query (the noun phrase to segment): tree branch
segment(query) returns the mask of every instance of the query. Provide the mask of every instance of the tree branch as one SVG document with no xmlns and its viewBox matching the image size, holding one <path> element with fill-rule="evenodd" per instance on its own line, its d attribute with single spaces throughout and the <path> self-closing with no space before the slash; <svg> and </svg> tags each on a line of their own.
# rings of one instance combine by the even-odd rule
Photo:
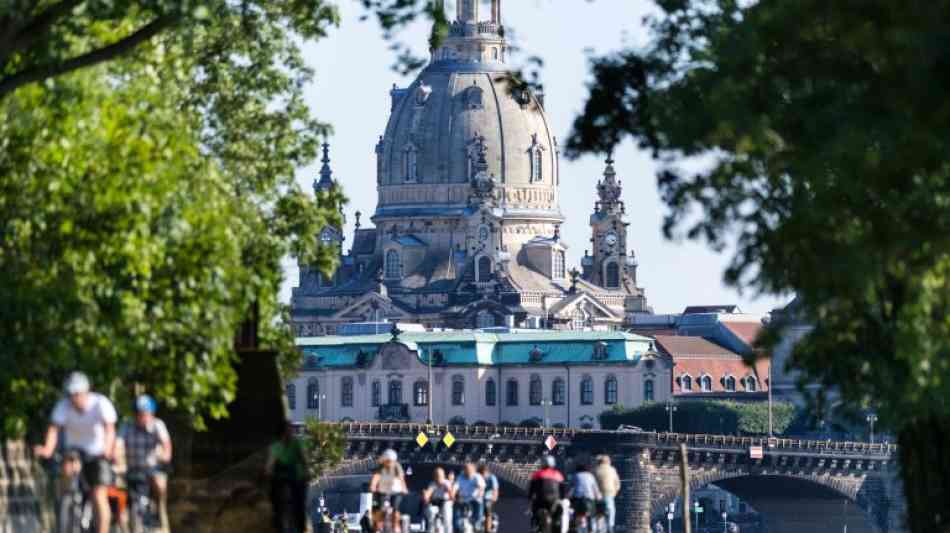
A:
<svg viewBox="0 0 950 533">
<path fill-rule="evenodd" d="M 13 52 L 29 46 L 45 34 L 52 24 L 71 11 L 84 0 L 65 0 L 49 7 L 44 11 L 33 18 L 25 24 L 16 24 L 14 19 L 8 19 L 8 25 L 0 38 L 0 65 L 4 65 Z"/>
<path fill-rule="evenodd" d="M 113 59 L 129 52 L 139 45 L 172 25 L 176 17 L 168 15 L 157 18 L 128 36 L 114 43 L 56 64 L 38 66 L 24 70 L 0 79 L 0 99 L 21 86 L 31 83 L 55 77 L 83 68 L 95 65 Z"/>
</svg>

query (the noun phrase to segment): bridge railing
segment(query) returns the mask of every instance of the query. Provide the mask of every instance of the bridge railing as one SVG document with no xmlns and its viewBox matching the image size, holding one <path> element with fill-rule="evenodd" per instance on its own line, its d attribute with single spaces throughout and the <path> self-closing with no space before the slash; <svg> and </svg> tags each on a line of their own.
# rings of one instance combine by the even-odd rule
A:
<svg viewBox="0 0 950 533">
<path fill-rule="evenodd" d="M 692 434 L 666 433 L 657 433 L 657 441 L 661 444 L 685 444 L 689 447 L 701 446 L 718 447 L 747 448 L 754 446 L 760 446 L 767 449 L 790 450 L 832 454 L 843 453 L 863 455 L 889 456 L 897 453 L 897 446 L 892 444 L 824 440 L 822 441 L 788 438 Z"/>
<path fill-rule="evenodd" d="M 629 440 L 641 441 L 644 445 L 677 446 L 684 443 L 689 447 L 705 447 L 745 449 L 756 445 L 772 450 L 799 451 L 820 454 L 844 454 L 888 457 L 896 454 L 897 446 L 892 444 L 851 442 L 826 440 L 822 441 L 788 438 L 695 434 L 593 430 L 565 428 L 535 428 L 511 426 L 457 425 L 432 425 L 421 423 L 353 422 L 339 423 L 347 435 L 385 436 L 413 438 L 420 433 L 444 435 L 450 431 L 456 439 L 497 439 L 540 442 L 549 435 L 560 441 L 570 441 L 581 435 L 624 435 Z"/>
</svg>

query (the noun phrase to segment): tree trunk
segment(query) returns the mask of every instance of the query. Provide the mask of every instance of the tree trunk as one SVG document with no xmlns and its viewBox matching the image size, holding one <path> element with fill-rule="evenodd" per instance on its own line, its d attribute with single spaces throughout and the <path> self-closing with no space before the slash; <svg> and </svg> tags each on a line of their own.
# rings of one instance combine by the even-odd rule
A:
<svg viewBox="0 0 950 533">
<path fill-rule="evenodd" d="M 950 417 L 931 417 L 921 418 L 904 427 L 898 434 L 900 465 L 907 505 L 908 530 L 914 533 L 950 533 Z"/>
</svg>

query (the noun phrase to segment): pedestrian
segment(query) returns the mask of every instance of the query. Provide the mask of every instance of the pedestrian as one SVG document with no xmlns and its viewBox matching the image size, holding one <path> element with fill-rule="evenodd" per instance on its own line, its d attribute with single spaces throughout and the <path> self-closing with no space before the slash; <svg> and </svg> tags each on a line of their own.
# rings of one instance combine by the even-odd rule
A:
<svg viewBox="0 0 950 533">
<path fill-rule="evenodd" d="M 594 473 L 597 479 L 598 483 L 603 499 L 607 523 L 607 533 L 614 533 L 616 518 L 616 512 L 615 499 L 621 487 L 620 479 L 616 469 L 612 466 L 610 457 L 607 455 L 601 455 L 597 457 L 597 466 Z"/>
</svg>

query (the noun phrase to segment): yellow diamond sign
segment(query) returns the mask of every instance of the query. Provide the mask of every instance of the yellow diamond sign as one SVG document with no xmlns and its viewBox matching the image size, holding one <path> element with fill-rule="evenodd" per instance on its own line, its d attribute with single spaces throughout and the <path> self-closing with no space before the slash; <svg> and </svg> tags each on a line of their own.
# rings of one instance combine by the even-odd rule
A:
<svg viewBox="0 0 950 533">
<path fill-rule="evenodd" d="M 454 444 L 456 440 L 454 436 L 449 432 L 442 438 L 443 442 L 446 446 L 447 447 L 451 448 L 453 444 Z"/>
<path fill-rule="evenodd" d="M 424 447 L 427 443 L 429 440 L 427 436 L 424 432 L 420 432 L 415 439 L 419 447 Z"/>
</svg>

